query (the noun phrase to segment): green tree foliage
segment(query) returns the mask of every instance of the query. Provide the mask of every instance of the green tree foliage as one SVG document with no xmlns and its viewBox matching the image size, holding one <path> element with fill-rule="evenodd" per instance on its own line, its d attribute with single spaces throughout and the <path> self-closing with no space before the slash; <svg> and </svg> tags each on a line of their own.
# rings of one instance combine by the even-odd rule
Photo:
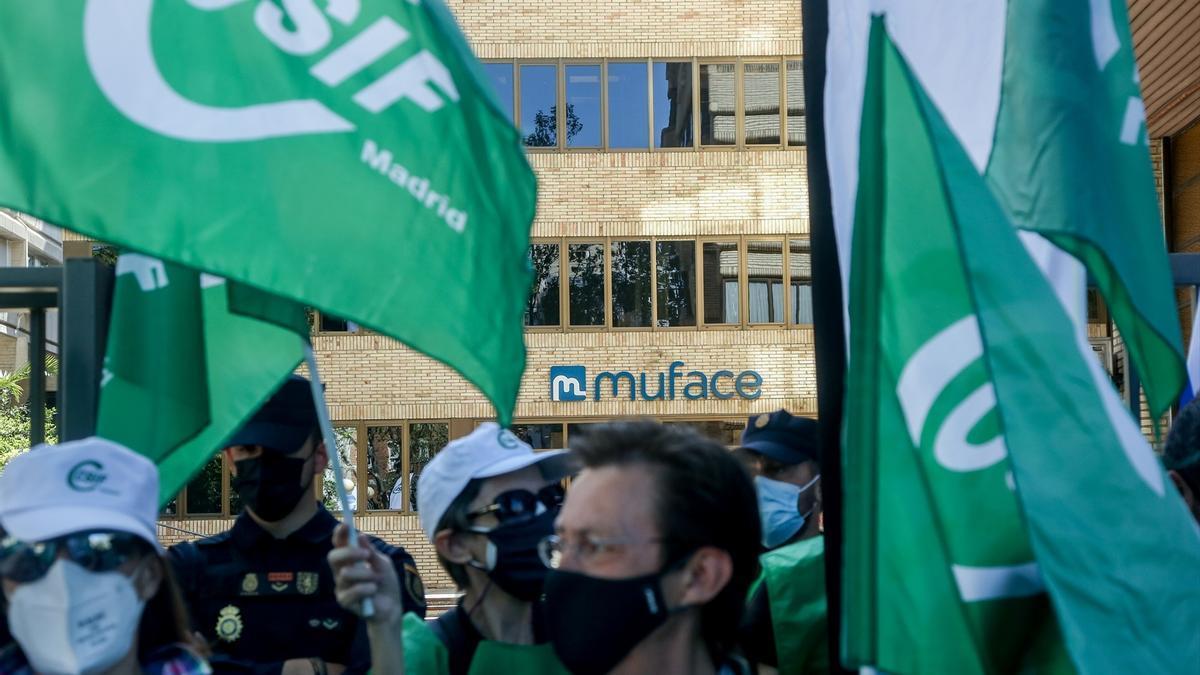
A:
<svg viewBox="0 0 1200 675">
<path fill-rule="evenodd" d="M 28 380 L 31 371 L 29 363 L 11 373 L 0 376 L 0 472 L 11 459 L 28 450 L 30 445 L 31 422 L 29 405 L 19 402 L 24 392 L 23 383 Z M 58 442 L 58 434 L 55 420 L 57 411 L 53 408 L 46 408 L 45 413 L 45 438 L 47 443 L 53 444 Z M 46 371 L 50 375 L 58 373 L 58 360 L 53 356 L 47 354 Z"/>
</svg>

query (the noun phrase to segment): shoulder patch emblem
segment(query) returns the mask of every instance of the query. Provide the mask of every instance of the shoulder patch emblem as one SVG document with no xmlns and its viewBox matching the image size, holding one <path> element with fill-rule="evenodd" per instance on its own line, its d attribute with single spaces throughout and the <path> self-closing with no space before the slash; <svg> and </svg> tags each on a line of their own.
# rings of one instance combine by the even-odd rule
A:
<svg viewBox="0 0 1200 675">
<path fill-rule="evenodd" d="M 425 589 L 417 569 L 412 563 L 404 563 L 404 583 L 406 591 L 417 604 L 422 607 L 426 606 L 425 593 Z"/>
<path fill-rule="evenodd" d="M 310 595 L 316 593 L 319 583 L 319 578 L 317 572 L 299 572 L 296 579 L 297 589 L 301 594 Z"/>
<path fill-rule="evenodd" d="M 254 594 L 258 591 L 259 582 L 257 574 L 253 573 L 247 573 L 244 577 L 241 586 L 243 594 Z"/>
<path fill-rule="evenodd" d="M 226 642 L 234 642 L 240 638 L 243 628 L 243 622 L 238 608 L 232 605 L 229 605 L 220 610 L 216 626 L 216 634 L 218 638 Z"/>
</svg>

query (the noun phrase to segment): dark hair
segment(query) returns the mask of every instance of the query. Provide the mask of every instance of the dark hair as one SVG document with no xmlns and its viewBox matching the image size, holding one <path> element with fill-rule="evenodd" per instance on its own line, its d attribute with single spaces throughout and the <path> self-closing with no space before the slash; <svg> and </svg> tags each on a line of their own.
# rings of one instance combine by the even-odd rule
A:
<svg viewBox="0 0 1200 675">
<path fill-rule="evenodd" d="M 1180 410 L 1169 432 L 1163 455 L 1163 464 L 1166 469 L 1176 471 L 1193 490 L 1200 493 L 1200 398 L 1191 402 Z"/>
<path fill-rule="evenodd" d="M 170 562 L 160 555 L 148 549 L 145 556 L 153 558 L 160 567 L 162 577 L 158 590 L 147 602 L 140 621 L 138 632 L 138 650 L 139 662 L 144 664 L 153 652 L 165 646 L 181 644 L 190 648 L 201 656 L 208 656 L 208 646 L 197 639 L 193 632 L 187 608 Z"/>
<path fill-rule="evenodd" d="M 451 503 L 437 524 L 435 532 L 447 529 L 461 532 L 472 526 L 469 517 L 470 505 L 479 495 L 484 479 L 471 479 L 459 494 Z M 460 590 L 465 590 L 470 582 L 465 565 L 453 562 L 438 553 L 438 561 Z"/>
<path fill-rule="evenodd" d="M 658 525 L 663 541 L 663 565 L 675 564 L 702 547 L 711 546 L 727 552 L 732 559 L 732 575 L 728 584 L 701 611 L 701 634 L 716 661 L 734 646 L 748 589 L 758 574 L 758 557 L 760 550 L 760 525 L 754 488 L 746 469 L 726 448 L 686 427 L 674 427 L 647 421 L 631 421 L 601 425 L 571 444 L 585 468 L 642 465 L 651 469 L 658 484 L 655 495 Z"/>
</svg>

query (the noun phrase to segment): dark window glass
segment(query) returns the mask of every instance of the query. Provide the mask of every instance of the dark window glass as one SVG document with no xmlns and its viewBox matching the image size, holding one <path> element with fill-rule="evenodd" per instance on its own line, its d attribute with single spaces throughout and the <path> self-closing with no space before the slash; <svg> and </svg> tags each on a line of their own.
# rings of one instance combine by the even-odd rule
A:
<svg viewBox="0 0 1200 675">
<path fill-rule="evenodd" d="M 320 315 L 320 332 L 358 332 L 359 328 L 356 323 L 321 312 Z"/>
<path fill-rule="evenodd" d="M 219 515 L 222 510 L 222 474 L 223 470 L 222 455 L 218 454 L 212 458 L 188 484 L 186 494 L 186 507 L 188 515 Z"/>
<path fill-rule="evenodd" d="M 650 266 L 650 241 L 613 241 L 612 246 L 612 283 L 613 327 L 649 327 L 651 323 L 651 298 L 652 286 Z"/>
<path fill-rule="evenodd" d="M 749 297 L 748 318 L 751 323 L 783 323 L 784 296 L 783 255 L 782 241 L 748 241 L 747 259 L 748 289 Z"/>
<path fill-rule="evenodd" d="M 485 63 L 484 68 L 496 94 L 498 101 L 506 112 L 510 120 L 513 119 L 514 97 L 513 63 Z"/>
<path fill-rule="evenodd" d="M 568 147 L 601 147 L 601 67 L 597 65 L 569 65 L 565 67 L 566 75 L 566 95 L 567 103 L 566 136 Z"/>
<path fill-rule="evenodd" d="M 557 98 L 557 67 L 553 65 L 521 65 L 520 70 L 520 102 L 521 128 L 525 138 L 525 145 L 532 147 L 555 147 L 557 143 L 556 96 Z"/>
<path fill-rule="evenodd" d="M 698 421 L 664 422 L 664 425 L 673 426 L 690 427 L 702 435 L 723 445 L 731 447 L 740 445 L 741 434 L 746 424 L 740 420 L 714 420 L 712 421 Z"/>
<path fill-rule="evenodd" d="M 178 515 L 178 497 L 174 497 L 160 510 L 160 516 L 173 516 Z"/>
<path fill-rule="evenodd" d="M 778 144 L 780 140 L 781 117 L 780 112 L 780 63 L 744 63 L 743 68 L 743 106 L 745 143 L 750 144 Z"/>
<path fill-rule="evenodd" d="M 448 443 L 449 425 L 445 423 L 412 423 L 409 430 L 410 441 L 409 505 L 411 511 L 417 511 L 417 483 L 421 472 L 433 457 Z"/>
<path fill-rule="evenodd" d="M 700 64 L 700 97 L 701 145 L 733 145 L 736 141 L 736 64 L 725 63 L 721 64 Z"/>
<path fill-rule="evenodd" d="M 647 73 L 647 65 L 643 63 L 618 63 L 608 64 L 608 93 L 609 147 L 614 148 L 648 148 L 649 113 Z"/>
<path fill-rule="evenodd" d="M 688 326 L 696 326 L 695 304 L 696 300 L 695 277 L 695 241 L 658 241 L 656 245 L 657 309 L 657 325 L 661 327 Z"/>
<path fill-rule="evenodd" d="M 1088 323 L 1106 323 L 1108 319 L 1108 312 L 1101 293 L 1095 288 L 1089 288 L 1086 293 L 1086 307 Z"/>
<path fill-rule="evenodd" d="M 562 424 L 514 424 L 509 428 L 517 437 L 528 443 L 536 450 L 560 449 L 565 448 L 565 444 Z"/>
<path fill-rule="evenodd" d="M 333 428 L 335 442 L 342 467 L 344 486 L 348 494 L 349 507 L 353 510 L 357 510 L 358 495 L 357 490 L 357 460 L 358 431 L 356 426 L 340 426 Z M 325 471 L 322 484 L 322 496 L 324 504 L 329 511 L 338 512 L 342 511 L 333 472 L 332 466 L 328 466 Z"/>
<path fill-rule="evenodd" d="M 786 64 L 787 129 L 788 146 L 803 146 L 806 142 L 806 123 L 802 60 L 788 60 Z"/>
<path fill-rule="evenodd" d="M 384 509 L 403 510 L 403 430 L 401 426 L 367 427 L 367 509 Z"/>
<path fill-rule="evenodd" d="M 739 250 L 737 242 L 709 242 L 703 244 L 702 253 L 704 305 L 704 319 L 706 324 L 736 324 L 740 322 Z"/>
<path fill-rule="evenodd" d="M 789 242 L 789 261 L 790 293 L 789 301 L 791 314 L 791 322 L 798 324 L 809 324 L 813 322 L 812 315 L 811 254 L 808 240 L 800 239 L 794 239 Z"/>
<path fill-rule="evenodd" d="M 535 326 L 560 326 L 560 245 L 556 243 L 535 243 L 530 246 L 530 259 L 534 274 L 534 279 L 527 305 L 525 320 L 526 325 Z"/>
<path fill-rule="evenodd" d="M 654 143 L 657 148 L 692 147 L 694 143 L 693 130 L 693 74 L 691 62 L 654 62 L 652 75 L 654 122 Z"/>
<path fill-rule="evenodd" d="M 601 326 L 605 324 L 604 275 L 604 249 L 602 244 L 594 243 L 568 244 L 570 326 Z"/>
</svg>

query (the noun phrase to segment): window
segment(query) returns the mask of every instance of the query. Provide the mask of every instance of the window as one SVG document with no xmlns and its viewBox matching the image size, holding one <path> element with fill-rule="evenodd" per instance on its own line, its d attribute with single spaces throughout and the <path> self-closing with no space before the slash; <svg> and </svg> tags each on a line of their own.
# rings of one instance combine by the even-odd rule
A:
<svg viewBox="0 0 1200 675">
<path fill-rule="evenodd" d="M 812 286 L 811 281 L 811 258 L 810 245 L 808 239 L 790 239 L 789 244 L 789 256 L 790 300 L 789 298 L 791 321 L 795 324 L 813 324 Z"/>
<path fill-rule="evenodd" d="M 496 94 L 498 101 L 506 112 L 509 119 L 513 120 L 514 104 L 514 88 L 513 63 L 485 63 L 484 68 Z"/>
<path fill-rule="evenodd" d="M 787 60 L 786 65 L 787 130 L 788 146 L 792 147 L 806 145 L 806 131 L 805 104 L 803 84 L 803 75 L 802 60 Z"/>
<path fill-rule="evenodd" d="M 429 462 L 449 441 L 449 425 L 445 423 L 414 423 L 410 425 L 409 468 L 409 506 L 411 511 L 417 511 L 417 484 L 421 472 Z"/>
<path fill-rule="evenodd" d="M 569 284 L 569 296 L 570 326 L 605 326 L 605 307 L 604 278 L 605 274 L 604 245 L 599 243 L 589 243 L 575 244 L 568 244 Z"/>
<path fill-rule="evenodd" d="M 778 145 L 780 141 L 781 118 L 780 113 L 781 92 L 780 87 L 780 62 L 752 62 L 743 64 L 743 118 L 744 138 L 746 144 L 759 144 Z"/>
<path fill-rule="evenodd" d="M 688 61 L 659 61 L 652 64 L 653 73 L 652 86 L 653 90 L 654 142 L 656 148 L 671 148 L 692 147 L 694 143 L 693 120 L 693 76 L 692 63 Z"/>
<path fill-rule="evenodd" d="M 664 425 L 690 427 L 702 435 L 723 445 L 729 447 L 740 445 L 741 434 L 745 426 L 745 421 L 740 420 L 733 420 L 664 421 Z"/>
<path fill-rule="evenodd" d="M 557 119 L 557 65 L 521 65 L 520 70 L 520 104 L 521 128 L 527 147 L 556 147 L 558 138 Z"/>
<path fill-rule="evenodd" d="M 730 58 L 702 64 L 698 59 L 597 61 L 592 63 L 514 62 L 486 62 L 483 68 L 501 106 L 515 121 L 527 147 L 558 150 L 591 149 L 626 151 L 713 147 L 768 147 L 783 148 L 803 146 L 805 131 L 802 59 Z"/>
<path fill-rule="evenodd" d="M 733 145 L 736 141 L 736 71 L 734 63 L 700 64 L 700 114 L 701 128 L 700 133 L 702 145 Z"/>
<path fill-rule="evenodd" d="M 345 332 L 354 333 L 359 331 L 359 327 L 356 323 L 322 312 L 319 313 L 318 324 L 320 332 Z"/>
<path fill-rule="evenodd" d="M 530 445 L 536 450 L 562 449 L 566 447 L 563 423 L 538 423 L 536 424 L 514 424 L 510 428 L 513 434 Z"/>
<path fill-rule="evenodd" d="M 614 327 L 649 327 L 651 323 L 651 302 L 650 241 L 613 241 L 612 246 L 612 314 Z"/>
<path fill-rule="evenodd" d="M 566 79 L 566 146 L 572 148 L 601 148 L 601 65 L 569 65 L 565 67 Z"/>
<path fill-rule="evenodd" d="M 333 429 L 336 447 L 343 471 L 343 484 L 348 494 L 349 508 L 357 511 L 358 493 L 356 475 L 356 468 L 358 464 L 358 456 L 357 451 L 359 439 L 357 426 L 335 426 Z M 325 469 L 322 484 L 322 498 L 326 508 L 333 512 L 341 512 L 341 506 L 334 477 L 334 472 L 331 465 Z"/>
<path fill-rule="evenodd" d="M 367 508 L 376 510 L 389 509 L 403 510 L 403 489 L 404 453 L 403 426 L 367 427 Z"/>
<path fill-rule="evenodd" d="M 647 66 L 646 62 L 630 63 L 613 62 L 607 65 L 608 120 L 609 126 L 609 147 L 616 149 L 643 149 L 648 147 L 649 117 Z"/>
<path fill-rule="evenodd" d="M 748 245 L 746 266 L 747 270 L 749 298 L 748 319 L 750 323 L 783 323 L 784 296 L 783 255 L 782 241 L 749 241 Z"/>
<path fill-rule="evenodd" d="M 656 247 L 657 311 L 657 326 L 665 327 L 696 326 L 695 254 L 695 241 L 657 241 Z"/>
<path fill-rule="evenodd" d="M 530 261 L 535 276 L 526 309 L 525 324 L 531 326 L 560 326 L 560 245 L 556 243 L 535 243 L 530 246 Z"/>
<path fill-rule="evenodd" d="M 737 242 L 729 242 L 707 242 L 703 244 L 702 251 L 704 314 L 705 324 L 740 324 L 739 250 Z"/>
<path fill-rule="evenodd" d="M 188 484 L 185 494 L 185 504 L 186 512 L 191 515 L 221 515 L 223 506 L 222 493 L 223 454 L 218 454 L 212 458 Z"/>
</svg>

